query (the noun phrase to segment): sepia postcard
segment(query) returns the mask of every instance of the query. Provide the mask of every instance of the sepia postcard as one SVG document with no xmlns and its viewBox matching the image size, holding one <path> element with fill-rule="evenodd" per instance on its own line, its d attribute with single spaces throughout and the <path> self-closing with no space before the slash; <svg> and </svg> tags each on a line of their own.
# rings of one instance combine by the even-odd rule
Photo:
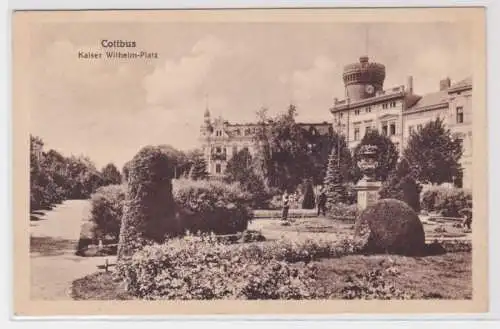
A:
<svg viewBox="0 0 500 329">
<path fill-rule="evenodd" d="M 13 142 L 14 312 L 16 316 L 289 315 L 460 313 L 484 313 L 488 311 L 488 200 L 485 9 L 469 8 L 124 10 L 80 11 L 17 11 L 12 14 Z"/>
</svg>

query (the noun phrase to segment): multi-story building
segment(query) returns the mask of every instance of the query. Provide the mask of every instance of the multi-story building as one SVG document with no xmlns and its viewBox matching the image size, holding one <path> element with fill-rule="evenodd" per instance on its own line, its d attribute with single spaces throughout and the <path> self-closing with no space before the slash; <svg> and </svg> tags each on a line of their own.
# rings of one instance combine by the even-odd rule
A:
<svg viewBox="0 0 500 329">
<path fill-rule="evenodd" d="M 346 136 L 349 147 L 352 151 L 370 129 L 375 129 L 389 137 L 395 145 L 399 152 L 403 150 L 412 131 L 418 130 L 426 123 L 440 116 L 456 138 L 463 139 L 464 152 L 461 161 L 464 169 L 462 185 L 467 188 L 472 188 L 472 79 L 468 78 L 453 84 L 448 77 L 440 81 L 436 92 L 423 95 L 414 94 L 412 76 L 408 77 L 406 84 L 384 89 L 384 82 L 386 75 L 385 65 L 368 61 L 368 57 L 361 57 L 358 63 L 349 64 L 344 67 L 343 78 L 345 89 L 345 98 L 341 100 L 335 97 L 333 107 L 329 110 L 333 115 L 333 123 L 300 123 L 305 129 L 322 134 L 331 134 L 334 129 Z M 228 160 L 242 148 L 248 148 L 251 154 L 255 153 L 254 135 L 258 128 L 256 123 L 241 124 L 229 122 L 220 117 L 212 120 L 208 108 L 204 116 L 204 123 L 200 130 L 200 141 L 206 160 L 209 174 L 213 177 L 221 176 L 225 170 Z"/>
<path fill-rule="evenodd" d="M 227 163 L 236 153 L 246 147 L 252 155 L 255 153 L 255 144 L 254 137 L 259 128 L 258 123 L 250 123 L 246 124 L 238 123 L 230 123 L 221 117 L 211 119 L 210 113 L 207 108 L 204 115 L 204 122 L 200 130 L 200 142 L 207 166 L 207 170 L 210 176 L 215 178 L 223 175 L 226 169 Z M 325 122 L 318 123 L 299 123 L 300 126 L 310 132 L 313 137 L 316 134 L 322 135 L 334 133 L 331 123 Z"/>
<path fill-rule="evenodd" d="M 426 123 L 440 116 L 456 138 L 463 139 L 464 153 L 461 160 L 464 169 L 463 186 L 470 188 L 472 184 L 471 174 L 472 144 L 472 79 L 468 78 L 452 85 L 449 77 L 440 81 L 438 91 L 421 96 L 414 93 L 413 86 L 413 78 L 409 77 L 406 84 L 387 89 L 383 85 L 386 74 L 386 68 L 382 64 L 370 62 L 367 57 L 361 57 L 358 63 L 350 64 L 344 67 L 343 78 L 345 89 L 345 97 L 342 101 L 335 98 L 334 105 L 330 110 L 333 115 L 333 128 L 346 136 L 350 149 L 355 148 L 367 131 L 374 129 L 389 137 L 400 152 L 404 147 L 412 131 L 419 129 Z"/>
</svg>

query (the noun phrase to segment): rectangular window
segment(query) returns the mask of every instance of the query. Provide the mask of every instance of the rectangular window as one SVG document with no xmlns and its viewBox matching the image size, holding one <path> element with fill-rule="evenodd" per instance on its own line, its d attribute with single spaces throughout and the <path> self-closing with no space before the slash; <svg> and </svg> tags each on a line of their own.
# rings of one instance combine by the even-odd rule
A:
<svg viewBox="0 0 500 329">
<path fill-rule="evenodd" d="M 360 129 L 359 127 L 355 127 L 354 130 L 354 140 L 360 140 Z"/>
<path fill-rule="evenodd" d="M 464 122 L 464 118 L 463 107 L 462 108 L 461 106 L 456 108 L 456 119 L 457 123 L 462 123 Z"/>
<path fill-rule="evenodd" d="M 221 165 L 220 164 L 216 164 L 216 165 L 215 169 L 217 174 L 220 174 L 221 172 Z"/>
<path fill-rule="evenodd" d="M 360 111 L 361 110 L 357 109 L 354 111 L 355 115 L 359 115 L 360 113 Z"/>
<path fill-rule="evenodd" d="M 389 104 L 386 103 L 382 104 L 382 108 L 385 109 L 389 108 L 388 107 L 388 105 Z"/>
<path fill-rule="evenodd" d="M 395 135 L 396 133 L 396 127 L 395 123 L 391 123 L 390 126 L 390 135 Z"/>
<path fill-rule="evenodd" d="M 408 132 L 410 136 L 411 136 L 411 135 L 414 131 L 414 127 L 413 126 L 409 126 L 408 128 Z"/>
<path fill-rule="evenodd" d="M 382 134 L 385 136 L 387 136 L 388 132 L 388 128 L 387 124 L 383 124 L 382 127 Z"/>
</svg>

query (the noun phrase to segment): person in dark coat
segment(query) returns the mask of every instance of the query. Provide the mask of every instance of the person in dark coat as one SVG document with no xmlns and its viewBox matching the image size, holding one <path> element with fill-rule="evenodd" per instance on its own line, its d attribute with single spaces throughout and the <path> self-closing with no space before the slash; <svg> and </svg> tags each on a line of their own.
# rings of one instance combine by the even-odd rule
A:
<svg viewBox="0 0 500 329">
<path fill-rule="evenodd" d="M 322 186 L 319 191 L 317 205 L 317 216 L 319 217 L 322 212 L 323 216 L 326 216 L 326 203 L 327 199 L 325 190 Z"/>
<path fill-rule="evenodd" d="M 288 219 L 288 215 L 290 204 L 290 199 L 289 195 L 287 191 L 285 191 L 282 198 L 283 205 L 282 214 L 282 220 L 285 221 Z"/>
</svg>

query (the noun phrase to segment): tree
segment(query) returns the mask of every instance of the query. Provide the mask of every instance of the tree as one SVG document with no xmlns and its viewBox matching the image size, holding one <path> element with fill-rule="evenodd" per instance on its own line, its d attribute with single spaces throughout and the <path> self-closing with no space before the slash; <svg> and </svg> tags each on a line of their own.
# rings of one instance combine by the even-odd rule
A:
<svg viewBox="0 0 500 329">
<path fill-rule="evenodd" d="M 121 174 L 117 168 L 113 163 L 109 163 L 102 169 L 102 173 L 103 185 L 109 185 L 120 184 L 122 180 L 122 178 Z"/>
<path fill-rule="evenodd" d="M 377 146 L 378 158 L 377 157 L 378 166 L 375 172 L 375 179 L 379 181 L 385 181 L 389 175 L 389 174 L 396 166 L 399 156 L 395 146 L 389 138 L 380 134 L 377 130 L 371 130 L 363 137 L 361 141 L 356 147 L 354 151 L 354 163 L 358 163 L 361 157 L 360 152 L 362 145 L 373 145 Z M 360 169 L 356 166 L 353 166 L 352 175 L 357 182 L 362 176 Z"/>
<path fill-rule="evenodd" d="M 423 184 L 429 183 L 437 185 L 447 182 L 453 182 L 461 179 L 462 173 L 462 168 L 459 161 L 463 153 L 463 149 L 461 140 L 453 138 L 449 129 L 445 128 L 444 122 L 441 118 L 437 118 L 436 120 L 429 122 L 419 131 L 411 134 L 406 148 L 402 154 L 411 164 L 416 173 L 416 178 Z"/>
<path fill-rule="evenodd" d="M 388 179 L 384 183 L 379 192 L 380 199 L 395 199 L 400 200 L 406 203 L 418 213 L 420 210 L 420 194 L 422 187 L 415 178 L 415 172 L 411 169 L 408 161 L 404 158 L 402 158 L 395 168 L 390 174 Z"/>
<path fill-rule="evenodd" d="M 172 168 L 174 178 L 178 178 L 182 176 L 184 172 L 189 169 L 189 159 L 187 154 L 175 148 L 170 145 L 160 145 L 159 148 L 169 157 Z M 198 150 L 197 156 L 200 152 Z"/>
<path fill-rule="evenodd" d="M 265 208 L 268 204 L 270 197 L 269 190 L 260 176 L 256 174 L 253 164 L 253 160 L 252 156 L 247 148 L 244 148 L 238 152 L 228 161 L 225 172 L 224 180 L 229 183 L 238 182 L 242 189 L 252 195 L 252 206 L 255 208 Z"/>
<path fill-rule="evenodd" d="M 344 179 L 342 175 L 341 168 L 339 165 L 339 159 L 337 153 L 337 149 L 333 148 L 329 157 L 326 174 L 324 182 L 325 193 L 327 198 L 326 208 L 331 209 L 338 203 L 345 203 L 347 198 L 347 193 L 344 184 Z"/>
<path fill-rule="evenodd" d="M 201 180 L 206 179 L 208 178 L 207 165 L 205 160 L 203 157 L 199 157 L 195 159 L 194 159 L 189 172 L 189 178 L 193 180 Z"/>
<path fill-rule="evenodd" d="M 274 118 L 268 118 L 266 110 L 259 111 L 259 123 L 254 142 L 257 151 L 256 172 L 263 177 L 269 186 L 282 189 L 293 190 L 305 179 L 313 179 L 314 183 L 320 183 L 324 175 L 324 162 L 329 151 L 329 145 L 332 141 L 323 136 L 317 136 L 306 130 L 294 121 L 298 111 L 294 105 L 290 105 L 287 111 L 278 115 Z"/>
<path fill-rule="evenodd" d="M 253 168 L 252 166 L 253 160 L 248 148 L 244 148 L 236 153 L 227 163 L 225 174 L 225 180 L 229 182 L 243 182 L 247 180 L 250 173 L 253 173 Z"/>
</svg>

